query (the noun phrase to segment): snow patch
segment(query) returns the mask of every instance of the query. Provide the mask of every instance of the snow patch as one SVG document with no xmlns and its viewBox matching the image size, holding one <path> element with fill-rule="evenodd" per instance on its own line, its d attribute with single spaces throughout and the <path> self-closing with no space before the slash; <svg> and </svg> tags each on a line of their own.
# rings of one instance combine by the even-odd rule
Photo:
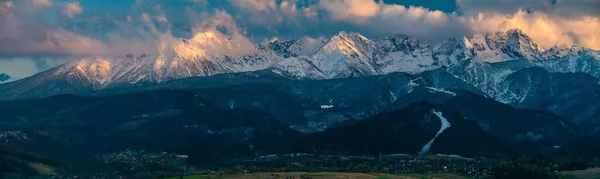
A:
<svg viewBox="0 0 600 179">
<path fill-rule="evenodd" d="M 414 82 L 423 78 L 420 77 L 415 79 L 410 80 L 408 84 L 407 83 L 408 93 L 412 93 L 410 92 L 414 91 L 414 88 L 419 86 L 421 86 L 417 83 Z"/>
<path fill-rule="evenodd" d="M 559 121 L 562 126 L 567 129 L 571 129 L 568 127 L 567 127 L 563 121 Z"/>
<path fill-rule="evenodd" d="M 454 96 L 458 95 L 457 94 L 453 92 L 443 89 L 431 87 L 425 87 L 428 89 L 433 92 L 439 92 L 448 94 Z"/>
<path fill-rule="evenodd" d="M 389 93 L 392 99 L 391 103 L 392 101 L 392 103 L 396 101 L 397 99 L 396 95 L 390 90 Z"/>
<path fill-rule="evenodd" d="M 455 158 L 467 160 L 473 160 L 473 158 L 469 158 L 458 155 L 453 154 L 449 155 L 443 154 L 436 154 L 436 156 L 445 157 Z"/>
<path fill-rule="evenodd" d="M 232 111 L 235 107 L 235 101 L 234 100 L 230 100 L 229 103 L 229 107 Z"/>
<path fill-rule="evenodd" d="M 429 153 L 431 146 L 436 138 L 445 130 L 451 126 L 450 122 L 442 115 L 442 112 L 438 112 L 433 109 L 432 108 L 432 113 L 434 114 L 440 119 L 441 125 L 440 129 L 434 137 L 434 138 L 429 141 L 422 149 L 419 153 L 420 154 L 425 154 Z"/>
<path fill-rule="evenodd" d="M 320 105 L 321 109 L 329 109 L 334 107 L 334 105 L 321 105 L 321 107 Z"/>
</svg>

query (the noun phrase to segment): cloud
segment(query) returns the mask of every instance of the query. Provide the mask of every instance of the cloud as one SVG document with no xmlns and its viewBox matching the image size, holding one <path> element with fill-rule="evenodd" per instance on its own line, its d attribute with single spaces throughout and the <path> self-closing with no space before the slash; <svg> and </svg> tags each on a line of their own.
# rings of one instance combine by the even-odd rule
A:
<svg viewBox="0 0 600 179">
<path fill-rule="evenodd" d="M 233 4 L 238 7 L 246 9 L 252 11 L 263 12 L 270 13 L 275 9 L 277 8 L 277 4 L 275 0 L 230 0 L 229 2 Z"/>
<path fill-rule="evenodd" d="M 201 14 L 195 14 L 190 11 L 190 15 L 193 16 L 192 21 L 194 25 L 192 29 L 193 39 L 196 43 L 191 44 L 198 48 L 213 54 L 242 55 L 256 52 L 257 50 L 255 45 L 251 40 L 246 37 L 246 32 L 239 28 L 231 15 L 223 10 L 214 10 L 214 13 L 210 14 L 205 13 Z"/>
<path fill-rule="evenodd" d="M 315 8 L 310 8 L 308 4 L 304 4 L 299 0 L 230 0 L 228 1 L 236 11 L 228 12 L 233 16 L 237 23 L 254 31 L 265 30 L 270 33 L 277 35 L 283 29 L 289 27 L 299 27 L 314 19 L 318 15 Z"/>
<path fill-rule="evenodd" d="M 579 18 L 583 16 L 600 16 L 600 1 L 596 0 L 495 0 L 491 1 L 471 0 L 456 0 L 458 11 L 462 12 L 473 13 L 491 13 L 512 14 L 523 9 L 525 10 L 543 12 L 546 14 L 552 14 L 561 16 L 567 18 Z"/>
<path fill-rule="evenodd" d="M 457 0 L 457 6 L 460 12 L 466 15 L 460 19 L 460 23 L 473 33 L 482 33 L 498 31 L 502 31 L 515 28 L 521 29 L 539 43 L 545 48 L 549 48 L 557 43 L 576 44 L 580 44 L 593 49 L 600 49 L 600 31 L 594 29 L 600 28 L 600 1 L 596 0 L 510 0 L 487 1 L 466 0 Z"/>
<path fill-rule="evenodd" d="M 440 11 L 434 11 L 421 7 L 417 7 L 411 6 L 407 8 L 401 5 L 385 5 L 376 19 L 373 20 L 372 25 L 374 29 L 378 29 L 377 32 L 387 34 L 394 34 L 398 33 L 430 40 L 441 39 L 456 36 L 465 35 L 459 31 L 461 31 L 461 27 L 455 23 L 456 15 L 450 14 L 446 14 Z M 387 27 L 382 29 L 381 26 Z"/>
<path fill-rule="evenodd" d="M 302 43 L 302 51 L 298 53 L 301 55 L 307 55 L 315 53 L 327 40 L 329 38 L 322 36 L 315 38 L 314 38 L 307 36 L 305 36 L 301 38 L 300 39 Z"/>
<path fill-rule="evenodd" d="M 493 0 L 489 1 L 473 0 L 456 0 L 458 11 L 467 13 L 478 13 L 482 12 L 491 13 L 496 13 L 511 14 L 518 11 L 522 9 L 527 9 L 547 12 L 554 11 L 554 5 L 551 0 Z M 470 14 L 475 15 L 477 14 Z"/>
<path fill-rule="evenodd" d="M 236 55 L 255 52 L 255 48 L 252 42 L 276 36 L 280 38 L 327 37 L 342 30 L 359 32 L 367 36 L 387 36 L 395 34 L 404 34 L 435 42 L 451 37 L 470 36 L 474 34 L 501 31 L 513 28 L 521 29 L 547 48 L 558 42 L 570 44 L 578 43 L 593 48 L 600 49 L 598 26 L 599 16 L 598 6 L 600 2 L 596 0 L 556 0 L 555 4 L 548 0 L 496 0 L 492 1 L 456 0 L 457 13 L 447 13 L 416 6 L 392 4 L 377 0 L 239 0 L 217 1 L 195 0 L 173 0 L 168 4 L 161 1 L 145 0 L 138 0 L 129 7 L 120 7 L 113 11 L 101 11 L 85 7 L 78 2 L 65 2 L 46 0 L 18 0 L 0 2 L 0 56 L 86 55 L 93 55 L 166 52 L 167 46 L 177 46 L 179 39 L 174 37 L 216 39 L 223 39 L 219 41 L 212 40 L 213 45 L 195 44 L 209 52 L 232 54 Z M 53 8 L 60 8 L 62 18 L 57 22 L 48 22 L 46 15 L 53 13 Z M 186 2 L 186 6 L 174 6 L 178 2 Z"/>
<path fill-rule="evenodd" d="M 110 16 L 102 17 L 100 22 L 97 17 L 91 19 L 83 25 L 95 24 L 91 27 L 114 28 L 113 30 L 105 33 L 83 35 L 78 32 L 86 32 L 87 29 L 83 28 L 77 29 L 77 25 L 73 25 L 73 29 L 46 22 L 44 16 L 45 10 L 51 10 L 52 6 L 44 7 L 33 11 L 30 7 L 31 3 L 40 4 L 47 4 L 52 1 L 35 2 L 33 1 L 17 1 L 23 3 L 18 3 L 7 9 L 1 9 L 0 22 L 4 26 L 0 26 L 0 56 L 31 56 L 62 55 L 66 56 L 73 55 L 112 55 L 137 54 L 144 54 L 160 52 L 160 46 L 173 39 L 167 26 L 165 32 L 159 30 L 147 13 L 141 13 L 142 24 L 132 24 L 133 18 L 130 16 L 124 20 L 120 21 L 115 19 L 109 20 Z M 64 15 L 73 19 L 75 14 L 79 14 L 83 9 L 78 10 L 79 3 L 66 3 L 62 6 Z M 168 24 L 166 17 L 157 16 L 157 21 Z M 108 25 L 104 22 L 112 22 Z M 94 24 L 99 22 L 103 23 Z"/>
<path fill-rule="evenodd" d="M 597 8 L 594 13 L 586 11 L 582 12 L 574 12 L 578 9 L 592 9 L 589 7 L 599 7 L 600 1 L 594 0 L 559 0 L 554 3 L 547 0 L 500 0 L 490 1 L 468 0 L 456 0 L 459 13 L 446 13 L 421 7 L 379 3 L 373 0 L 328 0 L 319 2 L 319 8 L 327 14 L 332 23 L 341 22 L 348 23 L 352 29 L 375 36 L 385 36 L 399 33 L 420 38 L 432 42 L 442 40 L 449 37 L 457 37 L 502 31 L 517 28 L 521 29 L 545 48 L 549 48 L 557 43 L 579 44 L 596 49 L 600 49 L 600 31 L 596 30 L 600 28 L 600 19 Z"/>
<path fill-rule="evenodd" d="M 49 7 L 53 5 L 53 4 L 52 0 L 29 0 L 30 3 L 35 7 Z M 28 1 L 26 0 L 20 0 L 23 1 Z"/>
<path fill-rule="evenodd" d="M 17 57 L 15 58 L 6 58 L 0 59 L 0 73 L 5 73 L 13 77 L 18 78 L 22 78 L 30 76 L 38 72 L 38 69 L 34 62 L 31 58 Z"/>
<path fill-rule="evenodd" d="M 164 22 L 162 23 L 167 22 L 168 22 L 167 17 L 166 18 L 165 14 L 160 14 L 156 17 L 158 22 Z"/>
<path fill-rule="evenodd" d="M 14 4 L 12 1 L 8 1 L 4 2 L 0 2 L 0 8 L 12 8 Z"/>
<path fill-rule="evenodd" d="M 528 13 L 525 9 L 512 14 L 499 14 L 479 13 L 476 17 L 462 18 L 461 23 L 475 33 L 480 33 L 500 31 L 517 28 L 522 30 L 547 49 L 557 43 L 574 44 L 580 44 L 593 49 L 600 49 L 600 31 L 596 30 L 600 28 L 600 18 L 588 16 L 575 19 L 552 15 L 547 14 L 543 12 L 538 12 Z"/>
<path fill-rule="evenodd" d="M 89 53 L 97 50 L 101 51 L 105 49 L 101 42 L 97 40 L 79 35 L 73 32 L 64 29 L 60 27 L 56 27 L 44 21 L 43 16 L 43 12 L 39 9 L 47 8 L 52 5 L 52 1 L 45 1 L 38 0 L 34 1 L 19 1 L 11 7 L 3 10 L 0 14 L 0 41 L 0 55 L 22 55 L 51 54 Z M 36 5 L 37 11 L 30 8 L 32 3 Z"/>
<path fill-rule="evenodd" d="M 341 20 L 360 23 L 365 22 L 367 19 L 372 18 L 378 15 L 380 10 L 381 5 L 372 0 L 323 0 L 319 2 L 318 6 L 325 11 L 329 13 L 329 17 L 333 20 Z"/>
<path fill-rule="evenodd" d="M 80 14 L 83 12 L 83 8 L 80 6 L 79 2 L 68 2 L 63 5 L 63 12 L 66 16 L 70 18 L 74 18 L 75 16 Z"/>
</svg>

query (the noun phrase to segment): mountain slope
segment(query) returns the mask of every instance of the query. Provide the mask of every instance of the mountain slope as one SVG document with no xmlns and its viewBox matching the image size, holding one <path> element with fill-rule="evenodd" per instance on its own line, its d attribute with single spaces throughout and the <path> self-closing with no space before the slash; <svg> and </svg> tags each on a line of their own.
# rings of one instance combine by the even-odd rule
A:
<svg viewBox="0 0 600 179">
<path fill-rule="evenodd" d="M 596 133 L 600 131 L 597 119 L 600 112 L 597 105 L 598 77 L 593 75 L 597 75 L 598 62 L 593 56 L 585 55 L 579 56 L 566 56 L 561 58 L 541 61 L 516 60 L 498 63 L 488 63 L 475 60 L 466 61 L 461 64 L 445 69 L 440 69 L 448 72 L 481 90 L 489 97 L 503 103 L 509 104 L 515 107 L 542 110 L 552 112 L 567 118 L 588 133 Z"/>
<path fill-rule="evenodd" d="M 191 156 L 188 161 L 194 164 L 216 164 L 221 154 L 229 157 L 240 156 L 249 156 L 256 152 L 275 152 L 281 148 L 273 148 L 275 143 L 280 147 L 300 136 L 298 132 L 290 129 L 263 113 L 252 109 L 229 110 L 217 107 L 189 91 L 175 91 L 167 90 L 103 97 L 88 98 L 66 95 L 61 95 L 41 100 L 13 101 L 0 101 L 0 114 L 5 117 L 0 121 L 2 130 L 21 131 L 30 137 L 26 141 L 5 144 L 61 161 L 70 164 L 81 164 L 83 160 L 95 154 L 117 151 L 136 146 L 141 146 L 189 154 Z M 284 141 L 277 141 L 280 135 Z"/>
<path fill-rule="evenodd" d="M 357 155 L 365 154 L 370 155 L 404 153 L 413 154 L 420 153 L 429 141 L 437 136 L 431 145 L 429 153 L 438 154 L 456 154 L 466 156 L 491 156 L 501 153 L 507 154 L 526 153 L 548 154 L 554 146 L 561 146 L 566 145 L 581 136 L 577 129 L 562 118 L 546 112 L 516 109 L 489 99 L 484 98 L 468 93 L 464 93 L 453 98 L 442 104 L 435 104 L 425 101 L 413 103 L 403 108 L 382 113 L 348 126 L 312 134 L 300 144 L 303 150 L 330 154 Z M 449 122 L 444 128 L 440 128 L 444 122 Z"/>
<path fill-rule="evenodd" d="M 431 72 L 414 75 L 403 73 L 395 73 L 384 75 L 340 79 L 318 80 L 288 80 L 267 71 L 260 71 L 241 74 L 220 75 L 208 77 L 197 77 L 171 81 L 158 84 L 152 84 L 114 88 L 110 90 L 99 91 L 93 95 L 101 96 L 151 90 L 170 89 L 192 90 L 217 106 L 234 109 L 248 107 L 261 109 L 281 122 L 293 128 L 306 133 L 317 132 L 354 122 L 393 108 L 399 108 L 421 99 L 426 99 L 434 101 L 443 101 L 453 96 L 454 92 L 466 90 L 479 94 L 483 94 L 482 92 L 443 71 Z"/>
<path fill-rule="evenodd" d="M 422 100 L 372 116 L 354 123 L 310 134 L 303 134 L 267 115 L 268 111 L 250 106 L 238 106 L 233 109 L 216 105 L 200 93 L 178 90 L 162 90 L 156 91 L 97 97 L 83 97 L 68 95 L 61 95 L 39 100 L 0 101 L 0 131 L 19 131 L 28 136 L 27 139 L 6 141 L 1 145 L 58 161 L 66 166 L 86 164 L 89 156 L 123 150 L 132 147 L 140 147 L 187 154 L 189 165 L 216 165 L 233 160 L 242 161 L 258 156 L 279 153 L 292 153 L 301 152 L 323 154 L 370 155 L 408 153 L 456 154 L 466 156 L 493 156 L 499 154 L 509 155 L 526 153 L 545 154 L 555 145 L 563 146 L 580 137 L 576 127 L 559 117 L 546 112 L 518 109 L 466 92 L 461 92 L 437 104 Z"/>
</svg>

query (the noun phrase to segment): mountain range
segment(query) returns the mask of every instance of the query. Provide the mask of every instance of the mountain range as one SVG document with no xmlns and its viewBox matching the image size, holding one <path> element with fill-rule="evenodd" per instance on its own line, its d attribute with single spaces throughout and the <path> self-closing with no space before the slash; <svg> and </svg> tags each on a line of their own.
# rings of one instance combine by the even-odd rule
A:
<svg viewBox="0 0 600 179">
<path fill-rule="evenodd" d="M 503 32 L 492 33 L 459 39 L 453 38 L 431 45 L 412 37 L 401 35 L 386 37 L 368 38 L 356 33 L 342 32 L 324 41 L 318 42 L 320 47 L 315 49 L 308 49 L 306 39 L 288 40 L 277 40 L 254 46 L 255 50 L 245 55 L 223 54 L 200 48 L 207 44 L 214 43 L 233 45 L 226 39 L 220 39 L 212 33 L 200 33 L 190 39 L 180 39 L 181 43 L 177 44 L 173 47 L 175 53 L 170 56 L 151 54 L 135 56 L 103 57 L 93 56 L 70 62 L 24 79 L 0 85 L 0 99 L 42 98 L 60 94 L 92 95 L 118 91 L 123 92 L 148 89 L 196 88 L 210 86 L 222 86 L 255 83 L 301 83 L 306 80 L 349 79 L 347 78 L 387 75 L 394 73 L 404 73 L 406 79 L 414 80 L 409 83 L 405 80 L 402 85 L 411 85 L 423 75 L 433 71 L 445 71 L 438 76 L 428 77 L 443 79 L 453 78 L 450 84 L 465 83 L 458 86 L 428 86 L 443 91 L 447 88 L 466 89 L 515 107 L 537 109 L 554 112 L 572 118 L 576 124 L 595 123 L 598 113 L 593 102 L 596 96 L 597 80 L 600 75 L 600 52 L 578 45 L 569 46 L 562 44 L 558 44 L 544 51 L 535 41 L 518 29 L 514 29 Z M 204 77 L 219 79 L 203 84 L 185 79 Z M 564 103 L 568 98 L 583 98 L 575 103 Z M 380 112 L 372 106 L 363 111 Z M 591 132 L 600 132 L 600 128 L 592 127 Z M 194 85 L 181 85 L 181 80 Z M 390 91 L 391 96 L 403 95 Z M 331 88 L 336 85 L 324 85 L 323 88 Z M 396 84 L 385 84 L 397 89 Z M 347 88 L 357 88 L 349 84 Z M 305 91 L 313 87 L 305 87 Z M 382 90 L 377 88 L 369 90 Z"/>
<path fill-rule="evenodd" d="M 446 67 L 453 67 L 472 59 L 477 62 L 490 63 L 517 60 L 532 62 L 526 66 L 517 67 L 541 66 L 552 72 L 583 72 L 598 77 L 600 73 L 596 69 L 599 52 L 577 45 L 569 47 L 560 43 L 545 51 L 522 31 L 516 29 L 503 32 L 475 35 L 471 38 L 456 39 L 452 38 L 432 46 L 415 38 L 402 35 L 396 35 L 389 37 L 369 39 L 357 33 L 341 32 L 323 43 L 317 50 L 309 51 L 305 50 L 304 40 L 276 40 L 266 44 L 255 45 L 256 50 L 248 54 L 238 55 L 214 53 L 200 48 L 204 43 L 231 43 L 224 39 L 218 39 L 213 35 L 201 33 L 190 39 L 182 39 L 180 44 L 174 46 L 173 56 L 151 54 L 110 57 L 91 56 L 82 58 L 40 73 L 28 78 L 1 86 L 1 99 L 30 98 L 45 97 L 58 94 L 85 92 L 143 83 L 160 83 L 171 80 L 192 77 L 265 70 L 270 71 L 291 79 L 330 79 L 389 74 L 395 72 L 402 72 L 414 74 Z M 565 60 L 553 60 L 560 58 Z M 44 91 L 41 95 L 38 91 Z"/>
<path fill-rule="evenodd" d="M 202 47 L 209 43 L 232 44 L 209 33 L 201 33 L 189 39 L 181 39 L 173 48 L 174 54 L 154 54 L 115 56 L 91 56 L 67 63 L 29 77 L 0 85 L 0 115 L 5 117 L 0 126 L 30 131 L 43 130 L 56 134 L 61 141 L 53 144 L 39 144 L 38 148 L 77 145 L 72 153 L 83 154 L 108 151 L 131 144 L 151 146 L 163 146 L 170 142 L 171 150 L 194 154 L 195 161 L 213 161 L 222 156 L 253 156 L 274 153 L 297 152 L 359 155 L 386 153 L 440 153 L 470 156 L 492 155 L 496 153 L 517 154 L 525 153 L 552 154 L 559 148 L 567 152 L 581 151 L 586 140 L 600 140 L 600 87 L 600 52 L 578 45 L 568 46 L 560 43 L 546 50 L 519 29 L 460 38 L 453 38 L 431 45 L 418 39 L 403 35 L 369 38 L 357 33 L 342 32 L 326 40 L 317 42 L 319 48 L 310 48 L 306 39 L 278 40 L 256 45 L 246 54 L 220 53 Z M 209 144 L 214 147 L 199 149 L 197 143 Z M 117 136 L 127 136 L 113 144 L 109 142 Z M 64 154 L 47 154 L 59 158 Z M 275 146 L 269 139 L 279 142 Z"/>
</svg>

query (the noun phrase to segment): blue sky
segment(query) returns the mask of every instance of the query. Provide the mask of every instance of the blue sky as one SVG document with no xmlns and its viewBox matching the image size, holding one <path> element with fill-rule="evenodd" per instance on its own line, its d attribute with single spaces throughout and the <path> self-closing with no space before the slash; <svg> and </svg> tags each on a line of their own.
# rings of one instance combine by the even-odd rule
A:
<svg viewBox="0 0 600 179">
<path fill-rule="evenodd" d="M 315 39 L 325 39 L 342 31 L 357 32 L 369 37 L 402 34 L 413 36 L 428 42 L 433 43 L 453 37 L 457 38 L 468 37 L 477 34 L 501 31 L 516 28 L 521 29 L 544 47 L 547 48 L 557 43 L 578 44 L 600 50 L 600 6 L 600 1 L 596 0 L 386 0 L 382 1 L 368 0 L 0 0 L 0 43 L 0 73 L 10 73 L 23 77 L 81 56 L 90 55 L 116 55 L 130 53 L 148 53 L 147 50 L 157 50 L 159 45 L 173 38 L 189 38 L 199 33 L 216 32 L 224 37 L 243 44 L 260 43 L 274 39 L 308 38 Z M 27 65 L 30 69 L 24 70 Z"/>
</svg>

